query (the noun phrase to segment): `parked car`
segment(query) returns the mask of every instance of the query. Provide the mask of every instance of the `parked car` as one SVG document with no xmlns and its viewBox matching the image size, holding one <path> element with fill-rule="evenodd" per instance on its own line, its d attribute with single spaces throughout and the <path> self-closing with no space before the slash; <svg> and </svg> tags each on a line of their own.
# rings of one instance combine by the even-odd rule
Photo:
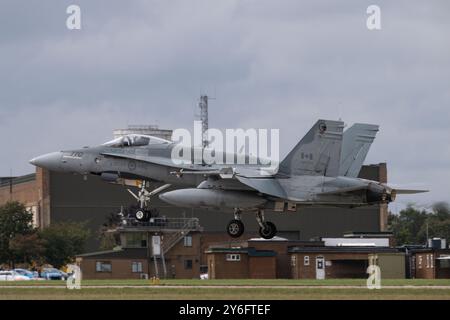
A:
<svg viewBox="0 0 450 320">
<path fill-rule="evenodd" d="M 31 279 L 38 279 L 39 277 L 39 276 L 38 272 L 34 271 L 35 272 L 31 271 L 25 269 L 17 268 L 12 271 L 14 271 L 19 274 L 27 277 Z"/>
<path fill-rule="evenodd" d="M 31 279 L 27 277 L 18 273 L 13 270 L 8 270 L 6 271 L 0 271 L 0 281 L 26 281 Z"/>
<path fill-rule="evenodd" d="M 68 276 L 66 273 L 55 268 L 44 268 L 41 272 L 40 276 L 45 279 L 48 280 L 65 280 L 69 277 Z"/>
</svg>

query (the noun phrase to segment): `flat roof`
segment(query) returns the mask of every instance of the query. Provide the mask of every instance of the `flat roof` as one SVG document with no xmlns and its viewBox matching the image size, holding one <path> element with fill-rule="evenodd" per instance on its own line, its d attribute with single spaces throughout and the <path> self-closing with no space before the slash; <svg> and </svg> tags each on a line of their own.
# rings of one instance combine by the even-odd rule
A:
<svg viewBox="0 0 450 320">
<path fill-rule="evenodd" d="M 147 252 L 147 248 L 120 248 L 122 249 L 104 251 L 100 251 L 82 254 L 76 255 L 76 257 L 87 258 L 110 259 L 147 259 L 148 257 Z"/>
<path fill-rule="evenodd" d="M 288 251 L 290 253 L 327 253 L 325 252 L 332 253 L 402 253 L 395 248 L 385 247 L 352 247 L 346 246 L 342 247 L 338 247 L 332 246 L 334 247 L 290 247 Z"/>
<path fill-rule="evenodd" d="M 12 181 L 13 186 L 14 185 L 18 184 L 32 181 L 36 180 L 36 174 L 34 173 L 30 174 L 17 177 L 0 177 L 0 187 L 2 187 L 9 186 L 11 183 L 11 179 Z"/>
<path fill-rule="evenodd" d="M 276 252 L 272 250 L 257 250 L 254 248 L 250 247 L 248 248 L 244 247 L 240 247 L 238 248 L 210 248 L 205 251 L 207 253 L 240 253 L 247 254 L 250 256 L 254 256 L 269 257 L 276 256 Z"/>
<path fill-rule="evenodd" d="M 352 238 L 356 237 L 359 238 L 367 237 L 376 238 L 381 237 L 381 238 L 393 236 L 393 232 L 387 231 L 377 232 L 379 231 L 348 231 L 343 234 L 344 239 L 345 238 Z"/>
</svg>

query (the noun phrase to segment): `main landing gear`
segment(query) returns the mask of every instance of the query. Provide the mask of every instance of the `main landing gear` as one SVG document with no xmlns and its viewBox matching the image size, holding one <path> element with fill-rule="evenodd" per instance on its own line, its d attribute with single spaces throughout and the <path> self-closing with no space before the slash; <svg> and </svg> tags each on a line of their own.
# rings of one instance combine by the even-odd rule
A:
<svg viewBox="0 0 450 320">
<path fill-rule="evenodd" d="M 235 209 L 234 214 L 234 219 L 230 221 L 228 225 L 227 226 L 227 231 L 228 235 L 234 238 L 238 238 L 239 237 L 243 234 L 245 229 L 243 224 L 241 220 L 241 211 L 237 209 Z"/>
<path fill-rule="evenodd" d="M 265 221 L 264 215 L 264 211 L 262 210 L 258 210 L 256 217 L 256 219 L 260 227 L 259 232 L 260 236 L 265 239 L 270 239 L 274 237 L 276 235 L 277 231 L 275 224 L 269 221 Z"/>
<path fill-rule="evenodd" d="M 264 214 L 264 210 L 258 210 L 256 215 L 256 219 L 260 227 L 259 232 L 260 236 L 265 239 L 271 239 L 276 235 L 277 231 L 275 224 L 269 221 L 265 221 Z M 241 212 L 239 209 L 235 209 L 234 216 L 235 216 L 233 220 L 231 220 L 227 226 L 227 232 L 230 237 L 237 238 L 241 236 L 244 232 L 245 228 L 241 220 Z"/>
<path fill-rule="evenodd" d="M 141 181 L 141 188 L 137 195 L 129 189 L 127 189 L 130 194 L 138 201 L 139 205 L 134 212 L 134 217 L 140 222 L 145 222 L 149 221 L 152 214 L 152 209 L 149 208 L 149 204 L 151 196 L 155 195 L 160 192 L 170 187 L 170 184 L 166 184 L 151 191 L 146 190 L 146 181 Z"/>
</svg>

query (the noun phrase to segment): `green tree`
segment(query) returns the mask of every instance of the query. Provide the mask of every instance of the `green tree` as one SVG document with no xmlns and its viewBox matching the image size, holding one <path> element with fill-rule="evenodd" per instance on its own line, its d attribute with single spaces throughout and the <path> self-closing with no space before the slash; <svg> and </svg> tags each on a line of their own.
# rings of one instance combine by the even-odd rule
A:
<svg viewBox="0 0 450 320">
<path fill-rule="evenodd" d="M 450 239 L 450 212 L 449 205 L 444 202 L 438 202 L 433 205 L 431 211 L 427 211 L 423 209 L 417 209 L 413 204 L 409 205 L 397 215 L 390 214 L 388 222 L 389 228 L 393 233 L 398 245 L 411 244 L 425 244 L 427 240 L 427 234 L 429 238 L 436 237 Z"/>
<path fill-rule="evenodd" d="M 66 222 L 59 222 L 51 225 L 40 232 L 40 236 L 45 242 L 45 249 L 44 253 L 45 261 L 57 268 L 59 268 L 73 261 L 76 255 L 83 252 L 86 241 L 89 236 L 89 231 L 86 227 L 86 223 Z"/>
<path fill-rule="evenodd" d="M 9 243 L 9 247 L 11 251 L 14 258 L 14 263 L 38 264 L 42 264 L 42 256 L 45 249 L 44 242 L 39 236 L 37 232 L 33 232 L 28 234 L 17 234 L 11 239 Z"/>
<path fill-rule="evenodd" d="M 429 238 L 437 237 L 446 239 L 450 241 L 450 209 L 448 204 L 444 202 L 435 203 L 432 207 L 432 211 L 428 215 L 427 219 L 421 229 L 419 233 L 420 236 L 426 238 L 428 233 Z"/>
<path fill-rule="evenodd" d="M 32 233 L 35 230 L 32 224 L 33 214 L 26 210 L 25 205 L 15 201 L 13 202 L 9 202 L 2 206 L 0 206 L 0 263 L 7 263 L 13 266 L 15 256 L 10 247 L 10 241 L 18 235 L 23 235 Z"/>
</svg>

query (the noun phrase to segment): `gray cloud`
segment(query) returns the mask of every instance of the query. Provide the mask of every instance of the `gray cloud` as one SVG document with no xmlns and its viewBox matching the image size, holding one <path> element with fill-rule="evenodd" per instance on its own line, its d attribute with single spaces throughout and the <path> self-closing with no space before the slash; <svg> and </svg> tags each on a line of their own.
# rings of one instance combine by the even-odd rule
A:
<svg viewBox="0 0 450 320">
<path fill-rule="evenodd" d="M 448 39 L 450 28 L 448 1 L 376 1 L 382 11 L 382 31 L 368 31 L 365 26 L 365 10 L 373 1 L 347 1 L 343 4 L 323 1 L 193 1 L 77 1 L 82 10 L 82 31 L 70 31 L 65 28 L 66 8 L 73 1 L 2 1 L 0 13 L 0 135 L 9 143 L 1 152 L 0 175 L 8 175 L 11 167 L 17 175 L 27 173 L 34 169 L 26 163 L 30 157 L 52 150 L 100 143 L 110 138 L 112 129 L 134 123 L 158 123 L 165 127 L 191 127 L 199 94 L 204 91 L 216 97 L 210 105 L 210 123 L 216 127 L 281 128 L 282 152 L 286 153 L 318 117 L 344 119 L 347 123 L 366 122 L 381 124 L 381 130 L 368 157 L 370 162 L 388 161 L 389 180 L 399 183 L 421 183 L 433 190 L 429 194 L 402 198 L 403 202 L 412 200 L 422 203 L 448 199 L 450 151 L 448 142 L 450 115 L 450 45 Z"/>
</svg>

